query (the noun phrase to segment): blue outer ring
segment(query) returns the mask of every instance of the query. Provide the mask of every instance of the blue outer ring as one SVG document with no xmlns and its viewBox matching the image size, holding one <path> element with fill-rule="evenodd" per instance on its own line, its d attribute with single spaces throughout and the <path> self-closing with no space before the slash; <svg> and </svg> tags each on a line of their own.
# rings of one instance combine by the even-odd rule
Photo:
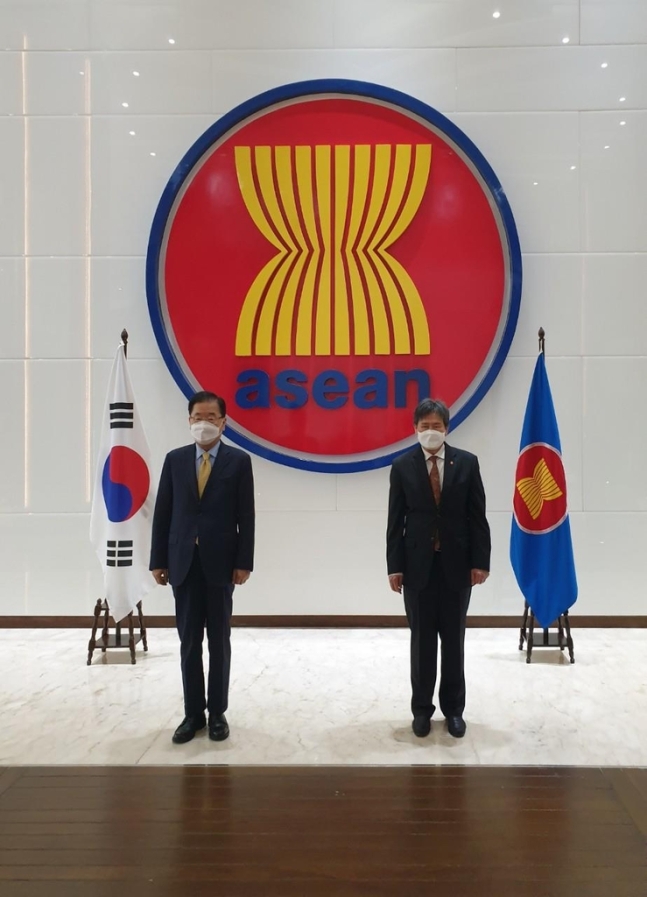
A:
<svg viewBox="0 0 647 897">
<path fill-rule="evenodd" d="M 510 258 L 510 301 L 507 320 L 501 343 L 488 371 L 472 396 L 452 418 L 452 426 L 456 427 L 476 408 L 494 382 L 507 356 L 515 331 L 519 313 L 522 285 L 522 263 L 519 239 L 513 215 L 502 187 L 491 166 L 473 142 L 452 122 L 432 107 L 400 91 L 366 82 L 342 79 L 319 79 L 288 84 L 262 93 L 237 106 L 208 128 L 186 153 L 171 176 L 161 197 L 153 220 L 148 246 L 146 268 L 146 284 L 149 313 L 157 342 L 165 362 L 177 384 L 188 399 L 194 390 L 184 375 L 171 347 L 163 324 L 157 280 L 160 253 L 166 224 L 176 196 L 196 163 L 215 141 L 226 134 L 232 127 L 264 108 L 286 100 L 325 93 L 329 93 L 372 98 L 401 107 L 427 121 L 446 134 L 470 159 L 485 182 L 502 216 Z M 407 448 L 369 460 L 333 462 L 300 459 L 260 445 L 238 432 L 230 424 L 225 433 L 232 441 L 266 459 L 291 467 L 320 473 L 353 473 L 386 466 Z"/>
</svg>

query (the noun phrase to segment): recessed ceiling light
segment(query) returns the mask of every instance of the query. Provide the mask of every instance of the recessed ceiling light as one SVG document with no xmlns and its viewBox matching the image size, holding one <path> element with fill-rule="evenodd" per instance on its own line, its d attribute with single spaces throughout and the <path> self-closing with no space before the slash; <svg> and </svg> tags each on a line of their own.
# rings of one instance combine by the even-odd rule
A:
<svg viewBox="0 0 647 897">
<path fill-rule="evenodd" d="M 494 11 L 492 15 L 493 15 L 493 18 L 498 19 L 501 15 L 500 11 Z"/>
<path fill-rule="evenodd" d="M 130 130 L 132 131 L 129 131 L 129 135 L 131 136 L 135 136 L 136 132 L 134 130 Z"/>
<path fill-rule="evenodd" d="M 139 77 L 140 75 L 139 71 L 133 71 L 132 73 L 134 77 Z"/>
<path fill-rule="evenodd" d="M 602 70 L 603 69 L 606 69 L 608 67 L 608 63 L 607 62 L 603 62 L 601 65 Z"/>
<path fill-rule="evenodd" d="M 129 106 L 128 102 L 122 102 L 122 107 L 126 108 L 130 107 Z"/>
<path fill-rule="evenodd" d="M 570 168 L 571 171 L 576 170 L 576 166 L 574 165 L 570 166 Z"/>
<path fill-rule="evenodd" d="M 175 39 L 171 38 L 168 39 L 169 44 L 175 44 Z"/>
<path fill-rule="evenodd" d="M 626 121 L 623 120 L 622 122 L 621 120 L 619 124 L 622 126 L 626 125 Z"/>
<path fill-rule="evenodd" d="M 156 153 L 154 152 L 150 152 L 151 157 L 152 156 L 156 156 Z"/>
<path fill-rule="evenodd" d="M 80 76 L 81 75 L 84 75 L 84 71 L 79 71 Z"/>
<path fill-rule="evenodd" d="M 609 145 L 605 145 L 604 148 L 606 150 L 610 148 L 610 146 Z"/>
<path fill-rule="evenodd" d="M 624 96 L 619 98 L 619 102 L 625 102 L 626 100 L 626 96 L 625 98 Z"/>
<path fill-rule="evenodd" d="M 538 182 L 534 181 L 536 182 L 533 182 L 533 185 L 536 186 L 538 185 Z"/>
<path fill-rule="evenodd" d="M 562 42 L 563 44 L 567 44 L 570 42 L 570 38 L 568 36 L 564 36 L 566 37 L 562 38 Z"/>
</svg>

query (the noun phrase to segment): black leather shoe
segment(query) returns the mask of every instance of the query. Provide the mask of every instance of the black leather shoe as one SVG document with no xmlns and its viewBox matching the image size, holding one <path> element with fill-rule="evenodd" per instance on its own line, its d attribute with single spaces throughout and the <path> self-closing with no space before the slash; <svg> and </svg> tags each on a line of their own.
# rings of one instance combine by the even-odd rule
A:
<svg viewBox="0 0 647 897">
<path fill-rule="evenodd" d="M 425 737 L 431 732 L 431 719 L 425 716 L 417 716 L 413 718 L 412 726 L 412 730 L 417 737 Z"/>
<path fill-rule="evenodd" d="M 186 717 L 178 727 L 172 737 L 173 743 L 178 744 L 186 743 L 193 739 L 196 733 L 206 727 L 206 720 L 204 714 L 196 717 Z"/>
<path fill-rule="evenodd" d="M 224 714 L 218 715 L 210 715 L 209 720 L 209 738 L 214 741 L 225 741 L 229 736 L 229 727 Z"/>
<path fill-rule="evenodd" d="M 464 737 L 466 730 L 466 724 L 461 716 L 451 716 L 447 718 L 447 727 L 450 735 L 455 738 L 460 738 Z"/>
</svg>

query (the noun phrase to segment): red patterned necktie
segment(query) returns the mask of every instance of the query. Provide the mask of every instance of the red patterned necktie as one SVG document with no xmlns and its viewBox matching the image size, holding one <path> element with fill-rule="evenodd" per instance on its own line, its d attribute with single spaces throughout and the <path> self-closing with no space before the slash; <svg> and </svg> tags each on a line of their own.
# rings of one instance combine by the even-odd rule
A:
<svg viewBox="0 0 647 897">
<path fill-rule="evenodd" d="M 441 489 L 440 478 L 436 455 L 431 455 L 431 467 L 429 475 L 432 490 L 436 506 L 439 507 L 441 499 Z M 440 550 L 440 541 L 437 531 L 434 537 L 434 550 L 436 551 Z"/>
</svg>

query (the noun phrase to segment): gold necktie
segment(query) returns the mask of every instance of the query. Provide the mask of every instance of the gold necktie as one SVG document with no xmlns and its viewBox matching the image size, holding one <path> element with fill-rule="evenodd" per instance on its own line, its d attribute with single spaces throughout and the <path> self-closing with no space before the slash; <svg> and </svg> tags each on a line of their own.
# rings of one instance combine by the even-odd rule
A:
<svg viewBox="0 0 647 897">
<path fill-rule="evenodd" d="M 203 452 L 202 458 L 198 472 L 198 477 L 197 479 L 199 496 L 202 497 L 205 488 L 211 472 L 211 466 L 209 452 Z"/>
</svg>

